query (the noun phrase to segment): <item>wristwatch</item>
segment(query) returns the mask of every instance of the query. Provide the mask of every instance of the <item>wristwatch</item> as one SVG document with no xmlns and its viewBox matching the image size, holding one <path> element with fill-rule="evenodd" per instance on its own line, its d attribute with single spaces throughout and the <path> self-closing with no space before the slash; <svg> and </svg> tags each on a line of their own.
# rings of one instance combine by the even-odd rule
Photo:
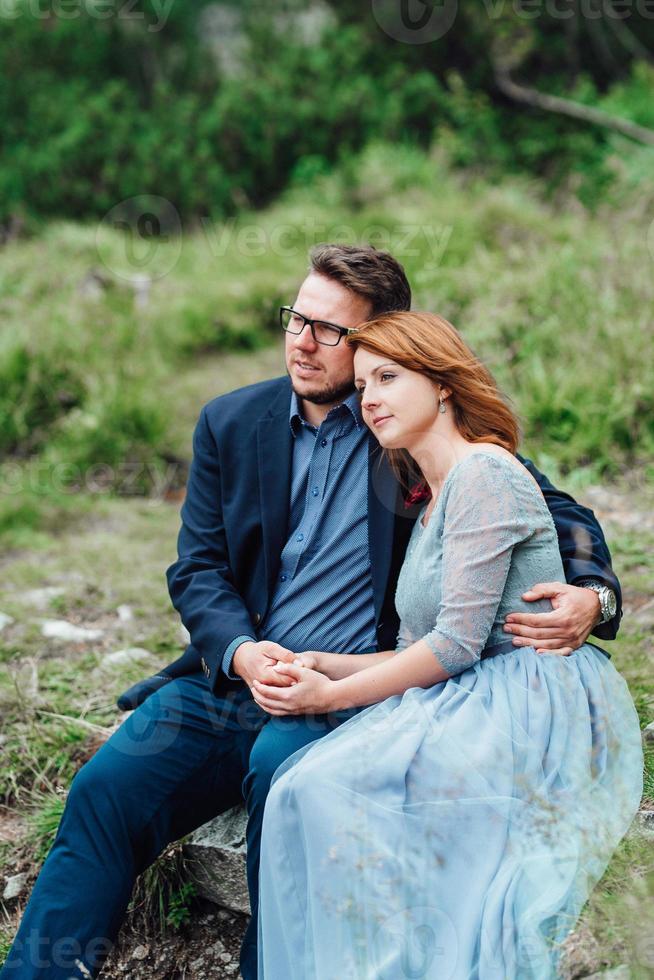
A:
<svg viewBox="0 0 654 980">
<path fill-rule="evenodd" d="M 613 589 L 595 580 L 583 580 L 576 583 L 579 587 L 583 587 L 588 588 L 596 592 L 599 598 L 601 612 L 600 617 L 596 625 L 605 623 L 613 619 L 617 612 L 617 598 Z"/>
</svg>

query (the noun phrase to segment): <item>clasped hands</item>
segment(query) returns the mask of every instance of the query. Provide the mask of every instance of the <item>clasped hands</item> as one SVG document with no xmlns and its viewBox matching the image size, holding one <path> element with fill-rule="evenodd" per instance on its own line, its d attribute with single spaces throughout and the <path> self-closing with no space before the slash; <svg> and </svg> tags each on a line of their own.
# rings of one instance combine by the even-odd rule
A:
<svg viewBox="0 0 654 980">
<path fill-rule="evenodd" d="M 234 668 L 248 684 L 255 700 L 270 715 L 325 713 L 335 708 L 332 702 L 334 682 L 320 671 L 320 653 L 315 651 L 293 652 L 275 643 L 264 641 L 257 643 L 244 643 L 238 649 L 234 659 Z M 537 584 L 521 597 L 526 601 L 550 598 L 553 608 L 549 613 L 512 613 L 507 616 L 504 628 L 516 647 L 534 646 L 538 653 L 569 655 L 585 642 L 598 621 L 600 613 L 599 598 L 593 590 L 557 582 Z"/>
<path fill-rule="evenodd" d="M 246 682 L 250 688 L 254 699 L 265 711 L 272 715 L 305 714 L 320 714 L 332 710 L 331 699 L 334 682 L 319 670 L 319 652 L 309 651 L 297 654 L 280 645 L 269 641 L 247 642 L 240 645 L 234 657 L 233 668 Z"/>
</svg>

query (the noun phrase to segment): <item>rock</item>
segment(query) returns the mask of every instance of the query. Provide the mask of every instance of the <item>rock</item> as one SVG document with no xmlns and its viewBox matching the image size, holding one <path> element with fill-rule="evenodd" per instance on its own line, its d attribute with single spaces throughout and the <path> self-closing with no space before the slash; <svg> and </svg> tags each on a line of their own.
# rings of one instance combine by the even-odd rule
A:
<svg viewBox="0 0 654 980">
<path fill-rule="evenodd" d="M 63 620 L 45 620 L 42 624 L 42 635 L 47 638 L 56 639 L 72 642 L 82 642 L 96 640 L 100 639 L 104 635 L 103 630 L 86 628 L 75 625 Z"/>
<path fill-rule="evenodd" d="M 212 952 L 217 956 L 225 952 L 225 947 L 221 940 L 216 940 L 211 948 Z"/>
<path fill-rule="evenodd" d="M 132 953 L 132 959 L 141 960 L 146 959 L 149 954 L 149 948 L 143 945 L 139 945 L 135 947 Z"/>
<path fill-rule="evenodd" d="M 0 612 L 0 631 L 2 631 L 6 626 L 10 625 L 15 621 L 12 617 L 6 614 Z"/>
<path fill-rule="evenodd" d="M 149 659 L 153 656 L 151 652 L 145 649 L 136 647 L 130 647 L 113 652 L 103 657 L 102 663 L 111 666 L 127 666 L 131 664 L 143 662 Z"/>
<path fill-rule="evenodd" d="M 215 818 L 195 831 L 184 846 L 190 872 L 201 896 L 220 906 L 239 912 L 250 914 L 250 909 L 245 867 L 247 815 L 244 806 L 238 806 Z"/>
<path fill-rule="evenodd" d="M 118 617 L 121 622 L 131 622 L 134 618 L 133 612 L 131 606 L 124 604 L 122 604 L 117 607 L 117 613 Z"/>
<path fill-rule="evenodd" d="M 66 590 L 60 587 L 49 586 L 35 589 L 23 593 L 20 597 L 23 601 L 40 609 L 45 609 L 49 606 L 51 599 L 64 595 Z"/>
<path fill-rule="evenodd" d="M 654 834 L 654 810 L 640 810 L 636 816 L 634 823 L 635 829 L 648 835 Z"/>
<path fill-rule="evenodd" d="M 642 735 L 643 739 L 646 743 L 654 743 L 654 722 L 652 722 L 643 729 Z"/>
<path fill-rule="evenodd" d="M 585 926 L 579 926 L 564 939 L 562 946 L 562 954 L 559 966 L 560 975 L 563 980 L 576 980 L 581 977 L 585 978 L 596 971 L 602 965 L 602 953 L 600 945 L 591 931 Z"/>
<path fill-rule="evenodd" d="M 16 898 L 22 894 L 26 885 L 28 877 L 26 873 L 20 873 L 7 878 L 2 898 L 5 902 Z"/>
</svg>

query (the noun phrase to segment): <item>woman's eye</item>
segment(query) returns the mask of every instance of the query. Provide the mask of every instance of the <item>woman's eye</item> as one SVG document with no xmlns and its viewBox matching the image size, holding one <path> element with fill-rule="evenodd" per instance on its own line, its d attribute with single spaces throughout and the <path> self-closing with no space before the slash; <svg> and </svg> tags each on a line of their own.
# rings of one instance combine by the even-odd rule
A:
<svg viewBox="0 0 654 980">
<path fill-rule="evenodd" d="M 394 378 L 395 376 L 394 374 L 386 372 L 381 375 L 382 380 L 390 378 Z"/>
</svg>

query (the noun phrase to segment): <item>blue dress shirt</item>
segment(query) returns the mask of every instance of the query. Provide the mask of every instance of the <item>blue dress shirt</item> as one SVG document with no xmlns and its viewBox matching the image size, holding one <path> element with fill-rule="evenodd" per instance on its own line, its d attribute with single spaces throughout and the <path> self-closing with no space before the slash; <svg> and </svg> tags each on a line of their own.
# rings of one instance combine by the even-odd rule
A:
<svg viewBox="0 0 654 980">
<path fill-rule="evenodd" d="M 368 538 L 368 431 L 361 416 L 359 395 L 355 392 L 341 404 L 332 408 L 319 427 L 312 426 L 302 417 L 297 396 L 292 393 L 289 423 L 294 437 L 288 535 L 281 557 L 279 574 L 268 612 L 258 629 L 256 640 L 270 640 L 296 652 L 311 649 L 339 652 L 366 652 L 376 648 L 373 593 Z M 255 636 L 241 635 L 231 641 L 223 656 L 223 669 L 229 678 L 238 679 L 230 670 L 234 652 L 242 642 L 255 640 Z"/>
</svg>

